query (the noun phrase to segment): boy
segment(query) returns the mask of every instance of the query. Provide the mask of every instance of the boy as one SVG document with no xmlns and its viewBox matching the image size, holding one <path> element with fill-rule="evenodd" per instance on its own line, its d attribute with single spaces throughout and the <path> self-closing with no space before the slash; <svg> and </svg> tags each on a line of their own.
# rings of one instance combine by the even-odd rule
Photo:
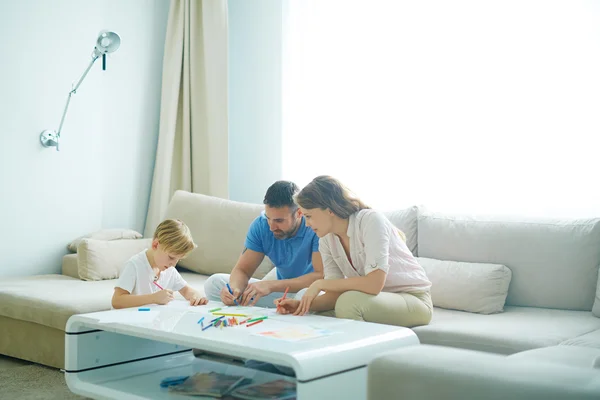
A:
<svg viewBox="0 0 600 400">
<path fill-rule="evenodd" d="M 177 291 L 194 306 L 207 304 L 208 300 L 200 295 L 197 291 L 190 287 L 174 267 L 180 259 L 184 257 L 196 247 L 188 227 L 180 220 L 169 219 L 160 223 L 155 231 L 151 248 L 143 251 L 132 257 L 126 264 L 115 287 L 111 305 L 116 309 L 140 306 L 150 304 L 166 304 L 173 300 L 173 291 Z"/>
</svg>

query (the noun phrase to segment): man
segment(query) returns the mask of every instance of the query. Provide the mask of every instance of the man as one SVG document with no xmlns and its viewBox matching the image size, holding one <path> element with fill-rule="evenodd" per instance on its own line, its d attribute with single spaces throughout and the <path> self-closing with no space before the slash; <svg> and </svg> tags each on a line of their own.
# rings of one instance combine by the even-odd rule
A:
<svg viewBox="0 0 600 400">
<path fill-rule="evenodd" d="M 262 307 L 274 307 L 274 300 L 282 296 L 284 291 L 289 287 L 288 297 L 301 297 L 300 290 L 308 287 L 315 281 L 323 278 L 323 267 L 321 257 L 318 251 L 318 236 L 307 226 L 298 206 L 294 203 L 293 196 L 300 190 L 295 183 L 287 181 L 278 181 L 269 187 L 264 198 L 265 211 L 252 222 L 246 237 L 245 246 L 231 274 L 213 274 L 205 283 L 205 293 L 209 300 L 220 300 L 227 305 L 233 305 L 236 301 L 240 306 L 255 305 Z M 270 273 L 262 280 L 251 278 L 263 260 L 266 254 L 275 265 L 276 279 L 268 279 L 275 274 Z M 232 292 L 227 287 L 228 282 Z"/>
</svg>

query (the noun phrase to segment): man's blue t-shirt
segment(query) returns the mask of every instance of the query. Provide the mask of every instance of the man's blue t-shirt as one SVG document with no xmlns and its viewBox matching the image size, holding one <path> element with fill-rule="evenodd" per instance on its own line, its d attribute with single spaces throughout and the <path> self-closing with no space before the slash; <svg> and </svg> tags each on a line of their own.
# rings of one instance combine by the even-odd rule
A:
<svg viewBox="0 0 600 400">
<path fill-rule="evenodd" d="M 301 224 L 296 233 L 293 237 L 281 240 L 276 238 L 270 230 L 266 216 L 264 212 L 253 221 L 249 229 L 245 243 L 245 247 L 251 250 L 262 253 L 269 257 L 276 267 L 278 279 L 292 279 L 314 271 L 312 263 L 312 252 L 318 252 L 318 245 L 319 239 L 311 228 L 306 226 L 304 217 L 302 216 Z"/>
</svg>

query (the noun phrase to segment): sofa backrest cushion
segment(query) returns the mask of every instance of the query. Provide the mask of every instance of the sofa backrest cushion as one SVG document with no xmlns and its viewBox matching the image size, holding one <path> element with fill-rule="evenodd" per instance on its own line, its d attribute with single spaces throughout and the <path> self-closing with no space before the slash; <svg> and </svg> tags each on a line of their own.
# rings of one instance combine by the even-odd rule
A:
<svg viewBox="0 0 600 400">
<path fill-rule="evenodd" d="M 513 272 L 506 305 L 539 307 L 591 311 L 595 297 L 600 261 L 600 219 L 578 220 L 540 220 L 503 217 L 468 217 L 425 212 L 419 216 L 418 229 L 419 256 L 444 260 L 500 264 L 507 266 Z"/>
<path fill-rule="evenodd" d="M 421 210 L 418 206 L 413 206 L 409 208 L 384 212 L 384 215 L 398 228 L 406 235 L 406 243 L 410 251 L 417 257 L 418 251 L 418 236 L 417 232 L 418 226 L 418 216 Z"/>
<path fill-rule="evenodd" d="M 215 273 L 230 273 L 237 261 L 243 249 L 246 236 L 249 227 L 252 222 L 264 209 L 264 205 L 239 202 L 179 190 L 175 192 L 166 210 L 165 218 L 178 218 L 188 225 L 197 248 L 177 264 L 189 270 L 208 275 Z M 266 257 L 253 277 L 260 279 L 273 268 L 273 263 Z"/>
<path fill-rule="evenodd" d="M 596 297 L 593 306 L 592 312 L 596 317 L 600 317 L 600 273 L 599 273 L 596 292 Z"/>
</svg>

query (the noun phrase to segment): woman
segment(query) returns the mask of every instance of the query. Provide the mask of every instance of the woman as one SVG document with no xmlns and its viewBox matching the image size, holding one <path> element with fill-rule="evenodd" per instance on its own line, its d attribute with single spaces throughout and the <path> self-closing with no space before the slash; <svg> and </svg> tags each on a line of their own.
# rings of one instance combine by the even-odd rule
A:
<svg viewBox="0 0 600 400">
<path fill-rule="evenodd" d="M 319 248 L 324 266 L 324 279 L 317 280 L 309 287 L 301 300 L 288 299 L 275 301 L 279 313 L 286 314 L 303 315 L 310 311 L 322 312 L 335 309 L 336 317 L 408 327 L 429 324 L 433 308 L 429 291 L 431 283 L 403 240 L 403 234 L 381 213 L 371 209 L 351 194 L 349 190 L 337 180 L 328 176 L 319 176 L 300 191 L 296 198 L 308 226 L 312 228 L 319 238 Z"/>
</svg>

